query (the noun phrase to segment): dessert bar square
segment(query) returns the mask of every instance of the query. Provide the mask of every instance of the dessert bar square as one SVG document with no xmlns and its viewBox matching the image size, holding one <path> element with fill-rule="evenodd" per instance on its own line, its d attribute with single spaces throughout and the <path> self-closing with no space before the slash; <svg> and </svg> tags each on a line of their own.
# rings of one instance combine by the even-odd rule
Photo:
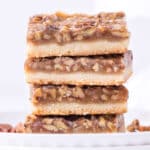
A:
<svg viewBox="0 0 150 150">
<path fill-rule="evenodd" d="M 59 12 L 54 14 L 50 14 L 36 15 L 30 18 L 27 35 L 27 51 L 28 57 L 37 57 L 60 56 L 82 56 L 95 55 L 108 54 L 123 53 L 127 51 L 128 43 L 130 34 L 127 28 L 125 18 L 124 20 L 125 15 L 123 12 L 109 13 L 100 13 L 95 15 L 79 14 L 67 14 Z"/>
<path fill-rule="evenodd" d="M 70 115 L 74 114 L 77 115 L 98 114 L 119 114 L 124 113 L 127 111 L 127 107 L 128 91 L 124 86 L 78 86 L 56 85 L 51 85 L 35 86 L 35 85 L 31 87 L 31 97 L 30 95 L 31 102 L 33 106 L 33 113 L 37 115 Z"/>
<path fill-rule="evenodd" d="M 27 133 L 45 133 L 49 134 L 54 133 L 107 133 L 120 132 L 124 132 L 125 128 L 124 127 L 124 119 L 123 115 L 102 115 L 90 116 L 92 115 L 86 116 L 39 116 L 31 115 L 27 117 L 25 124 L 25 128 L 24 132 Z"/>
<path fill-rule="evenodd" d="M 122 54 L 113 54 L 96 56 L 64 57 L 66 56 L 61 57 L 57 57 L 37 58 L 28 58 L 25 63 L 25 67 L 26 81 L 32 84 L 62 84 L 83 85 L 120 85 L 126 81 L 130 76 L 132 73 L 132 55 L 131 51 L 127 51 L 126 53 Z"/>
</svg>

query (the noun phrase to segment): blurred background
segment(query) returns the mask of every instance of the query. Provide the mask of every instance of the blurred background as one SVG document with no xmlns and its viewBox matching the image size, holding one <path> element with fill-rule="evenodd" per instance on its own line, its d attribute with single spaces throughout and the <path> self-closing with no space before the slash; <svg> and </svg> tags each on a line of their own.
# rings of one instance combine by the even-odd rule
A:
<svg viewBox="0 0 150 150">
<path fill-rule="evenodd" d="M 108 0 L 26 0 L 22 1 L 18 0 L 9 1 L 11 0 L 0 1 L 0 35 L 0 69 L 0 111 L 30 111 L 29 94 L 29 86 L 25 83 L 24 70 L 24 63 L 26 56 L 26 35 L 27 25 L 29 17 L 35 14 L 44 13 L 50 13 L 54 12 L 58 10 L 64 11 L 70 13 L 77 12 L 94 14 L 103 11 L 123 11 L 127 14 L 128 27 L 131 33 L 130 47 L 129 49 L 133 50 L 134 60 L 134 73 L 126 85 L 129 89 L 130 96 L 129 101 L 129 111 L 137 109 L 143 110 L 150 110 L 150 69 L 150 1 L 146 0 Z"/>
</svg>

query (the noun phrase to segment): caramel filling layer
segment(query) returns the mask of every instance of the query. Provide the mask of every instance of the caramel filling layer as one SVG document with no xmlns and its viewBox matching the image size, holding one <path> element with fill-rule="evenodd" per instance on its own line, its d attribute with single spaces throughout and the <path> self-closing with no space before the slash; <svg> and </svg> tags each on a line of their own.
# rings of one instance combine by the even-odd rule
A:
<svg viewBox="0 0 150 150">
<path fill-rule="evenodd" d="M 122 102 L 127 101 L 128 97 L 128 90 L 123 86 L 76 86 L 58 85 L 47 85 L 43 86 L 32 86 L 31 89 L 31 99 L 33 103 L 38 104 L 50 103 L 57 102 L 59 103 L 64 102 L 70 103 L 74 102 L 79 103 L 106 103 L 110 102 L 113 103 L 118 102 Z"/>
<path fill-rule="evenodd" d="M 34 72 L 38 71 L 47 72 L 81 72 L 79 71 L 86 72 L 94 72 L 111 73 L 115 73 L 120 72 L 124 70 L 126 66 L 130 65 L 132 62 L 132 55 L 131 51 L 129 51 L 124 54 L 109 55 L 97 56 L 77 57 L 58 57 L 40 58 L 28 58 L 25 63 L 25 70 L 27 71 Z"/>
</svg>

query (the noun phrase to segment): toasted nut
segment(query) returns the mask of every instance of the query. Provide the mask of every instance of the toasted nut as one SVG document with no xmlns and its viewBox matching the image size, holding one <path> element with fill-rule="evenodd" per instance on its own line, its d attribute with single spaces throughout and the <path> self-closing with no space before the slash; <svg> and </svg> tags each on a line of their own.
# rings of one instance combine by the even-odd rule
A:
<svg viewBox="0 0 150 150">
<path fill-rule="evenodd" d="M 75 121 L 72 125 L 73 129 L 74 128 L 78 127 L 78 125 Z"/>
<path fill-rule="evenodd" d="M 64 19 L 65 18 L 69 15 L 63 12 L 58 11 L 57 13 L 56 11 L 56 16 L 57 16 Z"/>
<path fill-rule="evenodd" d="M 65 67 L 68 72 L 70 72 L 71 68 L 68 66 Z"/>
<path fill-rule="evenodd" d="M 100 68 L 99 69 L 99 64 L 97 63 L 96 62 L 92 68 L 95 72 L 98 72 Z"/>
<path fill-rule="evenodd" d="M 37 63 L 33 63 L 32 66 L 33 69 L 36 69 L 38 67 Z"/>
<path fill-rule="evenodd" d="M 52 89 L 51 88 L 49 92 L 51 97 L 51 98 L 55 99 L 56 97 L 56 90 L 57 89 L 53 88 Z"/>
<path fill-rule="evenodd" d="M 99 25 L 98 28 L 101 33 L 105 32 L 106 29 L 104 29 L 106 28 L 101 25 Z"/>
<path fill-rule="evenodd" d="M 113 93 L 118 94 L 119 92 L 119 90 L 113 90 Z"/>
<path fill-rule="evenodd" d="M 73 71 L 77 71 L 79 67 L 77 66 L 79 65 L 75 64 L 73 66 Z"/>
<path fill-rule="evenodd" d="M 26 133 L 32 133 L 32 129 L 30 127 L 26 127 L 25 130 Z"/>
<path fill-rule="evenodd" d="M 59 64 L 55 64 L 54 66 L 55 70 L 63 70 L 63 67 Z"/>
<path fill-rule="evenodd" d="M 80 58 L 81 63 L 83 66 L 87 66 L 88 64 L 88 59 L 86 58 Z"/>
<path fill-rule="evenodd" d="M 66 92 L 65 96 L 66 94 L 66 98 L 67 97 L 71 96 L 72 92 L 72 91 L 68 89 Z"/>
<path fill-rule="evenodd" d="M 129 35 L 129 33 L 121 32 L 116 31 L 112 31 L 111 33 L 113 36 L 120 37 L 128 37 Z"/>
<path fill-rule="evenodd" d="M 58 43 L 61 43 L 63 40 L 62 41 L 62 37 L 59 33 L 55 33 L 54 35 Z"/>
<path fill-rule="evenodd" d="M 65 60 L 64 63 L 64 64 L 68 66 L 72 66 L 74 62 L 75 61 L 71 58 L 69 58 Z"/>
<path fill-rule="evenodd" d="M 83 35 L 86 37 L 88 37 L 94 34 L 96 30 L 95 28 L 87 30 L 86 30 Z"/>
<path fill-rule="evenodd" d="M 46 70 L 51 70 L 52 69 L 51 65 L 46 65 L 44 66 Z"/>
<path fill-rule="evenodd" d="M 127 130 L 130 132 L 134 132 L 139 131 L 141 132 L 146 131 L 150 131 L 150 126 L 145 126 L 141 125 L 139 120 L 138 119 L 134 119 L 136 120 L 133 120 L 131 124 L 127 126 Z"/>
<path fill-rule="evenodd" d="M 43 128 L 47 130 L 57 132 L 58 131 L 57 127 L 56 127 L 53 125 L 48 125 L 50 124 L 46 125 L 48 124 L 43 124 Z"/>
<path fill-rule="evenodd" d="M 98 123 L 101 128 L 105 128 L 106 126 L 106 122 L 104 118 L 102 117 L 100 117 L 99 122 L 100 123 Z"/>
<path fill-rule="evenodd" d="M 32 121 L 37 119 L 37 116 L 33 115 L 31 115 L 27 117 L 26 124 L 32 124 Z"/>
<path fill-rule="evenodd" d="M 76 35 L 78 36 L 74 37 L 74 39 L 79 41 L 83 39 L 83 35 Z"/>
<path fill-rule="evenodd" d="M 133 120 L 131 124 L 127 127 L 127 130 L 131 132 L 135 132 L 137 129 L 138 131 L 138 129 L 140 125 L 139 121 L 140 120 L 136 119 L 134 120 Z"/>
<path fill-rule="evenodd" d="M 48 25 L 52 24 L 52 21 L 51 20 L 47 20 L 43 22 L 43 25 Z"/>
<path fill-rule="evenodd" d="M 32 18 L 32 22 L 37 23 L 41 21 L 42 20 L 42 16 L 37 16 Z"/>
<path fill-rule="evenodd" d="M 70 97 L 67 99 L 69 102 L 73 102 L 74 100 L 74 98 Z"/>
<path fill-rule="evenodd" d="M 51 124 L 53 121 L 53 119 L 48 118 L 44 118 L 42 121 L 42 123 L 47 124 Z"/>
<path fill-rule="evenodd" d="M 42 97 L 42 89 L 41 88 L 37 88 L 35 91 L 35 93 L 34 93 L 36 97 Z"/>
<path fill-rule="evenodd" d="M 47 34 L 45 34 L 44 33 L 43 38 L 47 40 L 51 39 L 51 36 Z"/>
<path fill-rule="evenodd" d="M 61 96 L 56 99 L 60 102 L 62 101 L 62 97 Z"/>
<path fill-rule="evenodd" d="M 102 93 L 101 98 L 103 101 L 107 101 L 108 100 L 108 96 L 103 94 Z"/>
<path fill-rule="evenodd" d="M 113 66 L 113 70 L 114 72 L 118 72 L 119 68 L 117 66 Z"/>
<path fill-rule="evenodd" d="M 35 41 L 36 39 L 37 41 L 42 39 L 42 33 L 40 32 L 35 32 L 34 37 L 35 37 Z"/>
<path fill-rule="evenodd" d="M 112 131 L 116 131 L 117 130 L 114 123 L 113 123 L 109 121 L 107 123 L 107 127 Z"/>
<path fill-rule="evenodd" d="M 107 67 L 106 70 L 107 73 L 111 73 L 112 71 L 113 70 L 109 67 Z"/>
<path fill-rule="evenodd" d="M 0 132 L 12 132 L 10 131 L 14 128 L 9 124 L 0 124 Z"/>
<path fill-rule="evenodd" d="M 138 129 L 140 132 L 149 131 L 150 131 L 150 126 L 142 126 L 140 125 Z"/>
<path fill-rule="evenodd" d="M 116 95 L 112 95 L 111 98 L 113 100 L 118 100 L 118 97 L 120 96 Z"/>
<path fill-rule="evenodd" d="M 64 25 L 63 27 L 62 25 L 60 32 L 63 33 L 67 33 L 69 28 L 68 27 Z"/>
<path fill-rule="evenodd" d="M 92 127 L 92 122 L 86 119 L 85 121 L 84 119 L 83 126 L 86 128 Z"/>
<path fill-rule="evenodd" d="M 57 64 L 61 63 L 61 57 L 57 57 L 54 59 L 54 63 Z"/>
<path fill-rule="evenodd" d="M 34 34 L 31 32 L 29 32 L 27 36 L 27 39 L 32 40 L 34 40 Z"/>
<path fill-rule="evenodd" d="M 69 32 L 67 33 L 63 33 L 62 36 L 64 42 L 68 42 L 71 41 L 71 36 Z"/>
<path fill-rule="evenodd" d="M 19 123 L 15 126 L 14 131 L 17 133 L 23 133 L 25 129 L 24 124 L 23 123 Z"/>
<path fill-rule="evenodd" d="M 103 93 L 108 94 L 110 93 L 108 89 L 104 87 L 105 88 L 102 88 Z"/>
<path fill-rule="evenodd" d="M 113 65 L 114 64 L 113 60 L 107 60 L 107 62 L 109 65 Z"/>
<path fill-rule="evenodd" d="M 65 95 L 66 91 L 64 88 L 59 88 L 58 91 L 61 97 L 62 96 L 63 97 Z"/>
<path fill-rule="evenodd" d="M 85 97 L 83 90 L 79 87 L 77 87 L 73 89 L 73 95 L 74 97 L 83 98 Z"/>
<path fill-rule="evenodd" d="M 68 128 L 66 124 L 61 120 L 56 120 L 55 122 L 54 120 L 54 125 L 60 130 L 67 130 Z"/>
<path fill-rule="evenodd" d="M 115 30 L 120 30 L 121 28 L 122 27 L 118 24 L 114 24 L 112 27 L 112 28 L 115 32 Z"/>
</svg>

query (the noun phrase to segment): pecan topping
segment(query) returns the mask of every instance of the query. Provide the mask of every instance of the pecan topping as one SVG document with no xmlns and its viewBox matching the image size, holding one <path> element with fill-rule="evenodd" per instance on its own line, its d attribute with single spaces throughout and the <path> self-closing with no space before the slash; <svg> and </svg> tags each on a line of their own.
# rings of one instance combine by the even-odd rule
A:
<svg viewBox="0 0 150 150">
<path fill-rule="evenodd" d="M 61 43 L 69 42 L 75 40 L 77 41 L 89 39 L 98 39 L 102 37 L 111 38 L 109 37 L 118 38 L 127 38 L 129 37 L 129 33 L 127 29 L 125 20 L 124 19 L 125 14 L 123 12 L 111 13 L 100 13 L 96 15 L 75 14 L 70 15 L 59 12 L 57 12 L 57 13 L 49 15 L 37 15 L 30 18 L 27 36 L 27 39 L 35 42 L 42 41 L 48 41 L 52 40 Z"/>
<path fill-rule="evenodd" d="M 107 86 L 103 87 L 95 86 L 77 86 L 57 85 L 53 85 L 47 86 L 49 85 L 45 85 L 41 86 L 32 86 L 31 91 L 31 96 L 32 102 L 36 104 L 39 103 L 59 102 L 74 102 L 87 103 L 92 101 L 93 102 L 99 103 L 102 102 L 113 102 L 126 101 L 128 97 L 128 92 L 126 88 L 122 86 Z"/>
</svg>

